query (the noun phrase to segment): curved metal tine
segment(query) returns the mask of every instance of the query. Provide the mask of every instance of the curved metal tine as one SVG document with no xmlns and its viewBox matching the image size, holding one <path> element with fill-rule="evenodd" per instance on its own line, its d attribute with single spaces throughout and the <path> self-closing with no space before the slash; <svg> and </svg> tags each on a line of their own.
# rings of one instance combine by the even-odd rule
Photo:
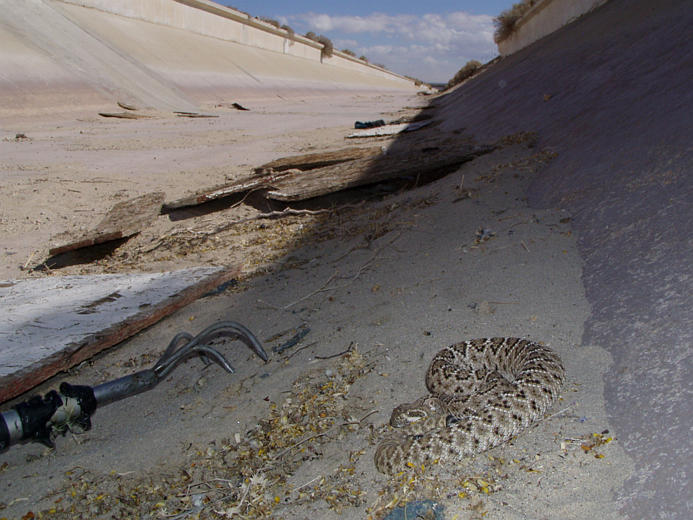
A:
<svg viewBox="0 0 693 520">
<path fill-rule="evenodd" d="M 267 361 L 268 357 L 261 344 L 251 331 L 239 323 L 231 321 L 224 321 L 211 325 L 194 337 L 188 333 L 182 332 L 176 335 L 172 340 L 164 353 L 153 369 L 160 379 L 164 377 L 183 360 L 195 353 L 199 354 L 207 365 L 213 361 L 232 374 L 234 369 L 220 352 L 205 343 L 219 336 L 226 335 L 234 335 L 243 340 L 263 361 Z M 188 341 L 176 351 L 175 349 L 182 340 Z"/>
<path fill-rule="evenodd" d="M 168 359 L 175 351 L 178 347 L 182 340 L 189 342 L 193 339 L 192 335 L 186 332 L 180 332 L 173 337 L 166 349 L 157 362 L 153 368 L 155 370 L 159 367 L 165 364 Z"/>
<path fill-rule="evenodd" d="M 235 369 L 230 365 L 224 356 L 215 349 L 206 345 L 201 345 L 194 347 L 195 352 L 196 352 L 205 360 L 207 365 L 211 364 L 211 362 L 215 362 L 225 370 L 231 374 L 235 373 Z"/>
<path fill-rule="evenodd" d="M 157 374 L 160 379 L 165 377 L 181 362 L 192 355 L 197 354 L 202 355 L 207 359 L 208 363 L 215 362 L 225 370 L 230 373 L 235 373 L 234 369 L 218 351 L 213 348 L 206 345 L 198 345 L 188 348 L 184 347 L 172 356 L 165 366 L 161 367 Z"/>
<path fill-rule="evenodd" d="M 201 339 L 208 339 L 204 336 L 207 335 L 217 327 L 214 325 L 205 329 L 195 337 L 186 332 L 180 332 L 172 339 L 163 355 L 153 369 L 159 378 L 162 379 L 176 367 L 180 362 L 196 353 L 200 355 L 205 365 L 209 365 L 212 361 L 216 361 L 221 366 L 225 369 L 233 372 L 232 367 L 220 353 L 211 347 L 204 345 L 197 345 Z M 176 351 L 182 341 L 187 341 Z"/>
<path fill-rule="evenodd" d="M 194 338 L 195 343 L 203 343 L 217 336 L 234 334 L 246 344 L 259 357 L 266 362 L 268 357 L 260 342 L 252 332 L 244 326 L 239 323 L 231 321 L 224 321 L 212 325 L 204 330 Z"/>
</svg>

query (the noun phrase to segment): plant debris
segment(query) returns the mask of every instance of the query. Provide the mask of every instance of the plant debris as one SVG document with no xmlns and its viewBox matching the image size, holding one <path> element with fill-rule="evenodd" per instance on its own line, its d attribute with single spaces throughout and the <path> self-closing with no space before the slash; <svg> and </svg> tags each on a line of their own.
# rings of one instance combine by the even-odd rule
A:
<svg viewBox="0 0 693 520">
<path fill-rule="evenodd" d="M 343 508 L 363 505 L 365 492 L 359 484 L 354 465 L 364 451 L 354 452 L 330 474 L 318 476 L 312 481 L 295 488 L 288 480 L 304 462 L 321 457 L 323 444 L 361 430 L 370 413 L 357 417 L 362 412 L 349 403 L 347 396 L 354 382 L 374 368 L 356 348 L 350 348 L 333 369 L 315 371 L 294 381 L 290 395 L 279 404 L 270 402 L 268 416 L 243 435 L 238 433 L 202 446 L 191 446 L 186 450 L 185 461 L 180 467 L 159 474 L 137 475 L 111 473 L 103 476 L 77 467 L 66 471 L 66 486 L 53 495 L 53 506 L 40 513 L 28 512 L 26 518 L 44 517 L 59 519 L 105 516 L 116 518 L 183 518 L 212 519 L 237 517 L 250 519 L 267 517 L 291 506 L 309 502 L 324 501 L 330 509 L 341 512 Z"/>
</svg>

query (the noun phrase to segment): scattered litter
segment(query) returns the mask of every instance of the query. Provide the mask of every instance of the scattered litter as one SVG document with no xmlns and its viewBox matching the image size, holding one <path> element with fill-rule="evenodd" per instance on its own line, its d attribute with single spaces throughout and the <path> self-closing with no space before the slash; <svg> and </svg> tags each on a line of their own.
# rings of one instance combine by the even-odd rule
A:
<svg viewBox="0 0 693 520">
<path fill-rule="evenodd" d="M 304 324 L 299 327 L 297 333 L 287 341 L 280 345 L 273 347 L 273 352 L 280 354 L 286 350 L 298 344 L 311 330 L 308 326 Z"/>
<path fill-rule="evenodd" d="M 28 138 L 26 134 L 22 133 L 17 133 L 15 136 L 14 140 L 17 141 L 31 140 Z"/>
<path fill-rule="evenodd" d="M 479 314 L 486 315 L 495 314 L 496 309 L 489 301 L 483 301 L 478 303 L 471 303 L 468 307 L 474 311 Z"/>
<path fill-rule="evenodd" d="M 479 244 L 487 241 L 496 236 L 496 233 L 489 229 L 485 228 L 479 228 L 476 233 L 474 244 Z"/>
<path fill-rule="evenodd" d="M 367 129 L 380 127 L 386 125 L 384 120 L 381 119 L 379 120 L 362 122 L 357 120 L 354 124 L 354 129 Z"/>
<path fill-rule="evenodd" d="M 392 510 L 383 520 L 398 520 L 415 519 L 440 520 L 444 520 L 444 506 L 431 500 L 417 500 L 398 507 Z"/>
<path fill-rule="evenodd" d="M 218 108 L 233 108 L 237 110 L 244 111 L 249 111 L 250 109 L 245 107 L 240 104 L 236 102 L 232 102 L 234 103 L 220 103 L 216 105 L 214 105 Z"/>
<path fill-rule="evenodd" d="M 610 430 L 605 430 L 600 433 L 593 433 L 587 436 L 585 442 L 581 443 L 580 447 L 586 455 L 591 452 L 595 458 L 600 459 L 604 458 L 604 455 L 595 449 L 609 443 L 613 440 L 613 436 L 608 436 Z"/>
</svg>

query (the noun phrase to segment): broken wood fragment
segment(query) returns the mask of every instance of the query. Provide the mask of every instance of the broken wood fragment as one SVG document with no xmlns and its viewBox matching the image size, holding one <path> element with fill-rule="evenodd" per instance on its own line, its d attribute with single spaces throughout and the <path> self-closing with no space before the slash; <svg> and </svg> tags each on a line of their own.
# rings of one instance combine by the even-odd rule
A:
<svg viewBox="0 0 693 520">
<path fill-rule="evenodd" d="M 278 179 L 291 175 L 302 173 L 298 170 L 286 170 L 278 173 L 257 174 L 245 177 L 231 183 L 208 188 L 199 191 L 195 193 L 176 200 L 164 203 L 162 207 L 163 211 L 168 211 L 201 204 L 235 194 L 262 189 L 270 189 Z"/>
<path fill-rule="evenodd" d="M 117 104 L 120 108 L 131 111 L 136 111 L 137 109 L 138 108 L 134 106 L 123 102 L 118 101 Z"/>
<path fill-rule="evenodd" d="M 394 135 L 404 132 L 409 132 L 417 130 L 430 124 L 431 120 L 426 120 L 410 123 L 407 122 L 403 123 L 391 124 L 360 130 L 348 135 L 347 138 L 361 138 Z"/>
<path fill-rule="evenodd" d="M 165 194 L 161 192 L 155 192 L 118 203 L 114 205 L 95 228 L 77 237 L 71 232 L 66 232 L 53 236 L 50 241 L 49 254 L 53 256 L 70 251 L 128 237 L 139 232 L 153 220 L 160 213 Z"/>
<path fill-rule="evenodd" d="M 209 114 L 205 114 L 194 112 L 190 112 L 174 111 L 174 114 L 179 117 L 198 118 L 215 118 L 220 117 L 217 115 Z"/>
<path fill-rule="evenodd" d="M 0 299 L 3 303 L 0 315 L 0 329 L 9 333 L 3 339 L 3 347 L 0 351 L 0 403 L 31 389 L 57 373 L 68 369 L 152 325 L 228 281 L 238 276 L 239 268 L 197 267 L 173 272 L 53 277 L 13 281 L 12 287 L 0 287 Z M 161 344 L 159 350 L 164 351 L 167 345 Z"/>
<path fill-rule="evenodd" d="M 269 162 L 255 169 L 255 173 L 265 173 L 271 171 L 278 172 L 290 169 L 296 169 L 304 171 L 349 161 L 378 155 L 382 153 L 382 148 L 378 146 L 373 147 L 347 148 L 332 151 L 285 157 Z"/>
<path fill-rule="evenodd" d="M 267 198 L 284 201 L 298 201 L 320 196 L 346 189 L 392 179 L 413 176 L 421 177 L 444 168 L 454 167 L 493 150 L 493 147 L 477 147 L 467 144 L 459 144 L 454 142 L 431 147 L 422 143 L 417 146 L 404 146 L 397 152 L 388 152 L 381 156 L 362 159 L 307 171 L 299 176 L 286 177 L 277 181 L 272 189 L 266 193 Z"/>
<path fill-rule="evenodd" d="M 153 116 L 148 115 L 129 112 L 107 113 L 109 112 L 99 112 L 99 115 L 103 117 L 110 118 L 133 119 L 141 119 L 152 118 Z"/>
</svg>

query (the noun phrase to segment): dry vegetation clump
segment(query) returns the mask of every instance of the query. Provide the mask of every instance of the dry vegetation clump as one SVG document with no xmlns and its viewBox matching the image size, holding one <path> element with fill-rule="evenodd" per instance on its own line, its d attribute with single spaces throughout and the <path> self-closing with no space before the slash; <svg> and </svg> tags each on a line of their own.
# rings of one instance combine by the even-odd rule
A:
<svg viewBox="0 0 693 520">
<path fill-rule="evenodd" d="M 234 6 L 230 5 L 227 6 L 227 7 L 236 11 L 242 14 L 247 16 L 249 19 L 253 17 L 249 14 L 249 13 L 238 8 Z"/>
<path fill-rule="evenodd" d="M 293 38 L 296 32 L 289 26 L 285 24 L 281 25 L 279 21 L 270 18 L 264 17 L 259 17 L 258 19 L 265 23 L 273 26 L 278 29 L 281 29 L 287 32 L 289 38 Z"/>
<path fill-rule="evenodd" d="M 510 8 L 500 13 L 493 21 L 496 28 L 494 34 L 494 41 L 498 43 L 502 42 L 512 35 L 515 30 L 516 24 L 520 18 L 535 5 L 537 4 L 539 0 L 521 0 L 520 2 L 516 3 Z"/>
<path fill-rule="evenodd" d="M 426 85 L 430 87 L 431 86 L 419 79 L 408 75 L 404 75 L 404 77 L 414 82 L 415 86 L 420 87 L 418 86 Z"/>
<path fill-rule="evenodd" d="M 281 26 L 281 29 L 285 30 L 290 38 L 293 38 L 295 34 L 295 31 L 289 26 L 285 24 Z"/>
<path fill-rule="evenodd" d="M 352 51 L 349 49 L 342 49 L 341 52 L 350 56 L 355 57 L 356 57 L 356 54 Z"/>
<path fill-rule="evenodd" d="M 470 77 L 474 75 L 479 69 L 482 65 L 480 61 L 474 60 L 470 60 L 457 72 L 453 78 L 449 80 L 446 86 L 446 89 L 449 89 L 465 80 Z"/>
<path fill-rule="evenodd" d="M 327 37 L 323 35 L 316 35 L 314 32 L 310 31 L 305 34 L 305 37 L 311 40 L 323 45 L 321 52 L 321 59 L 327 57 L 331 57 L 334 51 L 334 47 L 332 41 Z"/>
<path fill-rule="evenodd" d="M 358 400 L 350 400 L 349 393 L 351 386 L 375 367 L 352 345 L 329 369 L 311 371 L 297 379 L 283 402 L 271 402 L 266 416 L 246 434 L 236 433 L 204 445 L 189 445 L 179 465 L 142 475 L 101 474 L 76 467 L 67 471 L 64 489 L 54 493 L 53 507 L 41 512 L 28 511 L 22 518 L 51 518 L 57 520 L 76 518 L 180 518 L 215 519 L 238 518 L 248 519 L 292 517 L 292 508 L 320 504 L 336 512 L 363 505 L 366 496 L 354 467 L 364 450 L 346 453 L 343 462 L 331 472 L 296 488 L 290 478 L 304 463 L 323 457 L 323 450 L 328 443 L 344 443 L 346 438 L 367 437 L 370 430 L 365 420 L 372 412 L 365 414 Z"/>
<path fill-rule="evenodd" d="M 280 27 L 280 23 L 276 20 L 270 18 L 264 17 L 259 17 L 259 21 L 260 20 L 275 27 L 279 29 Z"/>
<path fill-rule="evenodd" d="M 333 55 L 334 48 L 331 40 L 323 35 L 317 37 L 317 41 L 323 45 L 321 52 L 321 58 L 330 57 Z"/>
</svg>

